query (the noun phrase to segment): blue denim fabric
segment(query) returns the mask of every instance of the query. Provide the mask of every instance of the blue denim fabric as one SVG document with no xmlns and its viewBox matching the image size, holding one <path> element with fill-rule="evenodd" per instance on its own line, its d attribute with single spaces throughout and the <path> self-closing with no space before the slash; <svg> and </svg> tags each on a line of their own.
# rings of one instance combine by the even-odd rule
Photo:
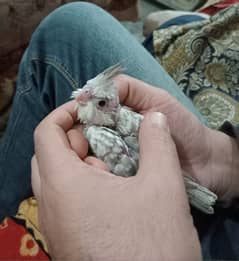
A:
<svg viewBox="0 0 239 261">
<path fill-rule="evenodd" d="M 165 89 L 173 95 L 183 104 L 203 121 L 203 119 L 193 106 L 190 100 L 181 92 L 176 84 L 153 57 L 130 34 L 119 22 L 101 9 L 93 5 L 85 3 L 71 3 L 56 10 L 44 19 L 33 35 L 28 48 L 22 58 L 17 83 L 17 90 L 11 115 L 5 135 L 0 142 L 0 219 L 7 215 L 11 215 L 15 213 L 20 202 L 32 194 L 30 178 L 31 172 L 31 158 L 34 152 L 33 133 L 36 126 L 48 113 L 58 106 L 69 100 L 72 91 L 82 86 L 88 80 L 109 66 L 119 62 L 127 69 L 126 73 L 143 80 L 151 84 Z"/>
<path fill-rule="evenodd" d="M 189 23 L 194 22 L 205 20 L 205 18 L 196 14 L 191 13 L 193 14 L 189 15 L 190 14 L 185 15 L 181 15 L 177 17 L 171 19 L 163 23 L 160 27 L 160 29 L 168 28 L 169 27 L 175 25 L 181 25 Z"/>
</svg>

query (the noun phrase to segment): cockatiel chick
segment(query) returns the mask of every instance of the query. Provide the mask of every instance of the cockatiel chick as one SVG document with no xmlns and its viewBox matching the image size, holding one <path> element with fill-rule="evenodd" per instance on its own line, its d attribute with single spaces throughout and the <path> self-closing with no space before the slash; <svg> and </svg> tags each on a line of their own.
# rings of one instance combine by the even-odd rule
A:
<svg viewBox="0 0 239 261">
<path fill-rule="evenodd" d="M 127 177 L 135 175 L 137 171 L 138 167 L 139 152 L 138 135 L 140 124 L 144 116 L 135 112 L 124 106 L 120 105 L 117 87 L 114 82 L 113 78 L 117 75 L 123 72 L 123 68 L 118 64 L 110 67 L 86 83 L 83 88 L 77 90 L 72 93 L 72 97 L 76 99 L 76 107 L 78 119 L 84 126 L 83 132 L 87 140 L 94 155 L 106 163 L 110 171 L 116 175 Z M 195 182 L 190 178 L 184 175 L 184 180 L 187 193 L 190 203 L 195 207 L 206 213 L 210 214 L 214 213 L 213 207 L 218 197 L 213 193 Z"/>
</svg>

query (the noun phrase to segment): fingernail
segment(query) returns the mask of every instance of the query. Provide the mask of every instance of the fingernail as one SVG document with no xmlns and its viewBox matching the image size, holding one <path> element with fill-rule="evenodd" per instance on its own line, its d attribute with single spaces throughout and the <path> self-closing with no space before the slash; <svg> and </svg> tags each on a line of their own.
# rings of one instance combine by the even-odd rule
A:
<svg viewBox="0 0 239 261">
<path fill-rule="evenodd" d="M 157 112 L 153 112 L 151 115 L 151 119 L 152 123 L 157 125 L 157 127 L 159 127 L 163 128 L 168 132 L 170 133 L 170 130 L 168 125 L 167 118 L 163 113 Z"/>
</svg>

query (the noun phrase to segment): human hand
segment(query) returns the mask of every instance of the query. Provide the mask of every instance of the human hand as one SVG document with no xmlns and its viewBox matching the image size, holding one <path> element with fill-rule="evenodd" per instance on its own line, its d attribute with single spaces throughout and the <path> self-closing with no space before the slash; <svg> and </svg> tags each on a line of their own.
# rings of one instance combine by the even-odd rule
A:
<svg viewBox="0 0 239 261">
<path fill-rule="evenodd" d="M 191 176 L 197 180 L 200 184 L 208 188 L 217 194 L 221 200 L 228 201 L 238 196 L 239 176 L 238 172 L 239 166 L 239 154 L 238 147 L 235 140 L 221 132 L 214 130 L 208 128 L 199 121 L 197 117 L 190 112 L 165 90 L 153 87 L 141 81 L 125 75 L 120 75 L 115 78 L 116 83 L 119 88 L 120 102 L 143 114 L 149 111 L 159 111 L 166 115 L 172 135 L 176 145 L 182 169 L 186 174 Z"/>
<path fill-rule="evenodd" d="M 52 258 L 56 260 L 126 260 L 197 260 L 201 258 L 199 243 L 190 212 L 175 146 L 171 138 L 165 117 L 161 114 L 153 113 L 146 115 L 141 125 L 139 136 L 140 148 L 140 164 L 137 176 L 126 178 L 116 176 L 104 170 L 101 163 L 86 157 L 88 150 L 87 144 L 81 133 L 73 128 L 76 118 L 74 114 L 74 103 L 71 102 L 60 107 L 54 111 L 40 123 L 35 132 L 35 156 L 32 161 L 32 181 L 33 189 L 39 205 L 39 218 L 40 228 L 46 238 Z M 79 146 L 77 152 L 72 149 L 71 144 L 73 140 L 77 141 Z M 91 162 L 90 166 L 84 160 Z"/>
</svg>

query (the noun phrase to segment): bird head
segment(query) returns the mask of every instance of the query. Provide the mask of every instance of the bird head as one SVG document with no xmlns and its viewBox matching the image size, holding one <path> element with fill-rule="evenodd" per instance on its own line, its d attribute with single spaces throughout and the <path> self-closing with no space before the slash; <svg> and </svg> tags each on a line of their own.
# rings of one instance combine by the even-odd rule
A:
<svg viewBox="0 0 239 261">
<path fill-rule="evenodd" d="M 75 98 L 76 103 L 76 107 L 78 119 L 81 123 L 89 125 L 96 125 L 112 127 L 115 125 L 115 120 L 117 112 L 120 107 L 119 98 L 118 94 L 117 87 L 113 79 L 118 74 L 122 73 L 123 69 L 119 64 L 110 67 L 98 75 L 94 78 L 88 81 L 83 87 L 83 88 L 73 92 L 71 97 Z"/>
</svg>

